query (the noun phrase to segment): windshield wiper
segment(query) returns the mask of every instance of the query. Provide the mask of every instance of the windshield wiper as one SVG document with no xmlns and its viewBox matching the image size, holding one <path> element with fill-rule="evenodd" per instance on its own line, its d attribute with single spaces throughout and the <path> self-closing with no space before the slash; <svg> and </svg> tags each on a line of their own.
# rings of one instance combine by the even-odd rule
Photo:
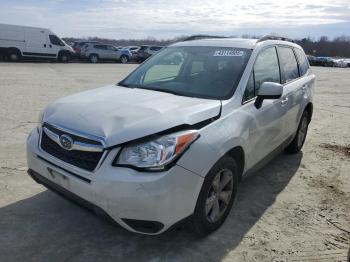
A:
<svg viewBox="0 0 350 262">
<path fill-rule="evenodd" d="M 193 96 L 186 95 L 180 92 L 175 91 L 166 89 L 164 89 L 156 87 L 147 86 L 141 85 L 132 84 L 130 85 L 124 84 L 120 82 L 118 85 L 121 86 L 129 88 L 137 88 L 147 90 L 156 91 L 161 92 L 168 93 L 180 96 L 184 96 L 193 97 Z"/>
<path fill-rule="evenodd" d="M 162 88 L 146 86 L 136 86 L 136 88 L 144 89 L 149 90 L 161 92 L 168 93 L 175 95 L 182 96 L 186 96 L 186 95 L 180 92 L 175 91 L 167 89 L 162 89 Z"/>
</svg>

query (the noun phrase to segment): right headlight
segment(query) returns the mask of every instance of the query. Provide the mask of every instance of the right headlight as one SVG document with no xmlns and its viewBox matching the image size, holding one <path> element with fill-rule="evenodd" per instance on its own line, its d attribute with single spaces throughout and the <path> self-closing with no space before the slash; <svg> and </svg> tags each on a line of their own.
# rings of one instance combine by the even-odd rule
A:
<svg viewBox="0 0 350 262">
<path fill-rule="evenodd" d="M 122 148 L 113 163 L 116 166 L 123 166 L 152 171 L 160 171 L 166 169 L 166 167 L 178 158 L 199 136 L 198 130 L 189 130 L 163 136 L 158 138 L 138 143 L 132 143 Z"/>
</svg>

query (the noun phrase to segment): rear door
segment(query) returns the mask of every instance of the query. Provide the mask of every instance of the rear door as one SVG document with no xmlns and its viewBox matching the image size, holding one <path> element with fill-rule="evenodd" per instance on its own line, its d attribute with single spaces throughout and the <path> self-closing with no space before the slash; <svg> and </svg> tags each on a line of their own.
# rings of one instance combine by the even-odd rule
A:
<svg viewBox="0 0 350 262">
<path fill-rule="evenodd" d="M 303 78 L 300 78 L 300 74 L 298 64 L 293 48 L 288 46 L 278 46 L 277 49 L 281 68 L 282 84 L 284 85 L 285 105 L 287 109 L 286 117 L 285 130 L 286 139 L 289 137 L 293 136 L 297 128 L 299 120 L 299 113 L 302 109 L 303 93 L 303 89 L 306 84 Z"/>
<path fill-rule="evenodd" d="M 107 47 L 106 45 L 98 44 L 96 45 L 94 45 L 94 49 L 96 49 L 91 52 L 92 53 L 97 53 L 100 59 L 108 59 L 109 55 L 108 57 Z"/>
<path fill-rule="evenodd" d="M 286 112 L 286 108 L 283 102 L 284 96 L 283 94 L 281 99 L 276 99 L 272 100 L 268 99 L 264 100 L 261 108 L 257 109 L 254 104 L 257 95 L 260 87 L 263 82 L 272 82 L 281 83 L 281 77 L 276 48 L 270 46 L 260 52 L 255 62 L 254 68 L 249 80 L 244 94 L 242 110 L 244 111 L 247 117 L 247 139 L 247 166 L 251 167 L 257 163 L 270 153 L 280 146 L 283 142 L 285 137 L 284 128 Z"/>
<path fill-rule="evenodd" d="M 108 56 L 108 58 L 106 59 L 115 60 L 119 59 L 119 53 L 115 47 L 110 45 L 106 46 L 107 48 L 106 52 L 106 56 Z"/>
</svg>

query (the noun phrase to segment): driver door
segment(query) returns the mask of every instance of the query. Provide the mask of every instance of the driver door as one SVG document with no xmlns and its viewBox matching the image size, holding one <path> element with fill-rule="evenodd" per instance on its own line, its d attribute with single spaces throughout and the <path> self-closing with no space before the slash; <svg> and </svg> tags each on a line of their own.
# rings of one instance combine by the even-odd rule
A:
<svg viewBox="0 0 350 262">
<path fill-rule="evenodd" d="M 247 131 L 247 137 L 246 141 L 247 145 L 247 169 L 253 166 L 281 145 L 285 139 L 285 117 L 287 110 L 287 108 L 284 102 L 284 93 L 280 99 L 265 99 L 261 107 L 257 109 L 254 104 L 257 95 L 260 87 L 263 82 L 272 82 L 281 83 L 279 64 L 276 49 L 275 47 L 268 47 L 261 52 L 257 58 L 243 97 L 243 103 L 242 110 L 243 110 L 247 120 L 245 128 Z"/>
</svg>

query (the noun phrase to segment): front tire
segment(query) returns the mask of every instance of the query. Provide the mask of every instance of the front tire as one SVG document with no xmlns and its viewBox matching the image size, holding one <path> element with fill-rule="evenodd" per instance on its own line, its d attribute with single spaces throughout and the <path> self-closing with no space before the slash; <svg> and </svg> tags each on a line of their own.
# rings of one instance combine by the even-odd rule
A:
<svg viewBox="0 0 350 262">
<path fill-rule="evenodd" d="M 198 234 L 203 236 L 211 233 L 217 229 L 223 224 L 229 213 L 232 207 L 237 190 L 239 178 L 237 164 L 233 158 L 226 156 L 218 161 L 210 170 L 205 179 L 200 192 L 190 226 L 192 230 Z"/>
<path fill-rule="evenodd" d="M 290 144 L 285 148 L 285 151 L 292 154 L 295 154 L 299 152 L 303 146 L 305 141 L 308 129 L 308 127 L 310 120 L 309 112 L 308 111 L 304 111 L 300 121 L 299 124 L 297 131 L 294 138 Z"/>
<path fill-rule="evenodd" d="M 125 55 L 122 55 L 120 58 L 121 63 L 125 64 L 129 62 L 129 58 Z"/>
<path fill-rule="evenodd" d="M 65 53 L 62 53 L 61 55 L 60 53 L 59 60 L 61 63 L 68 63 L 71 58 L 69 54 Z"/>
<path fill-rule="evenodd" d="M 10 50 L 8 53 L 8 57 L 11 62 L 18 62 L 21 58 L 21 54 L 16 50 Z"/>
</svg>

